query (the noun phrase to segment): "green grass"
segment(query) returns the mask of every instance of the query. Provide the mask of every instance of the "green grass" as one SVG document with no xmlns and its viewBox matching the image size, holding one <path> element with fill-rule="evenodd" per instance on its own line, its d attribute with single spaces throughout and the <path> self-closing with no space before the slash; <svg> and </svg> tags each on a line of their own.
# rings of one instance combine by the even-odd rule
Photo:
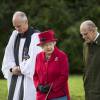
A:
<svg viewBox="0 0 100 100">
<path fill-rule="evenodd" d="M 7 100 L 7 81 L 5 80 L 0 80 L 0 100 Z"/>
<path fill-rule="evenodd" d="M 74 75 L 70 76 L 69 80 L 69 84 L 70 90 L 71 100 L 85 100 L 84 96 L 84 92 L 83 85 L 82 76 L 78 75 Z"/>
<path fill-rule="evenodd" d="M 84 97 L 83 85 L 82 80 L 82 76 L 78 75 L 80 76 L 76 75 L 71 75 L 69 79 L 69 86 L 70 90 L 71 100 L 85 100 Z M 0 100 L 7 100 L 7 86 L 6 82 L 8 81 L 5 80 L 0 80 Z"/>
</svg>

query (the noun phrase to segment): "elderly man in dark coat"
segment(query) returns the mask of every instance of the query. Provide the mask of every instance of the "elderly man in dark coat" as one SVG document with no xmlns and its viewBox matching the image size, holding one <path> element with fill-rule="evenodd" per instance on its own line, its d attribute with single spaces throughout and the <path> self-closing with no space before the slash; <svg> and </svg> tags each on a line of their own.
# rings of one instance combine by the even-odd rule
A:
<svg viewBox="0 0 100 100">
<path fill-rule="evenodd" d="M 80 32 L 82 36 L 85 41 L 83 51 L 83 55 L 85 68 L 84 73 L 84 84 L 85 96 L 85 100 L 100 100 L 100 35 L 97 31 L 97 28 L 95 24 L 91 20 L 87 20 L 83 22 L 80 26 Z"/>
</svg>

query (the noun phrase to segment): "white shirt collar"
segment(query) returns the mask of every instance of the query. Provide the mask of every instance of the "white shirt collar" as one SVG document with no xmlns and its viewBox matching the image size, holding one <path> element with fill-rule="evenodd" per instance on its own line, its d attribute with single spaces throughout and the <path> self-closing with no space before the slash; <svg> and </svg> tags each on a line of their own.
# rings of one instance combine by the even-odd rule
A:
<svg viewBox="0 0 100 100">
<path fill-rule="evenodd" d="M 96 36 L 94 40 L 95 41 L 98 37 L 100 35 L 97 31 Z"/>
</svg>

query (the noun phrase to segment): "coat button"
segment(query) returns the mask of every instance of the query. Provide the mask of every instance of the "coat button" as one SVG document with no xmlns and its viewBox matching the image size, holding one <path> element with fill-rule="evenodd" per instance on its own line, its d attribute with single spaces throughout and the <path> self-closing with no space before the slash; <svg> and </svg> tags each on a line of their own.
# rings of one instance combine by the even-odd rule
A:
<svg viewBox="0 0 100 100">
<path fill-rule="evenodd" d="M 45 84 L 47 84 L 47 81 L 45 81 Z"/>
<path fill-rule="evenodd" d="M 99 41 L 96 41 L 96 45 L 98 42 Z"/>
</svg>

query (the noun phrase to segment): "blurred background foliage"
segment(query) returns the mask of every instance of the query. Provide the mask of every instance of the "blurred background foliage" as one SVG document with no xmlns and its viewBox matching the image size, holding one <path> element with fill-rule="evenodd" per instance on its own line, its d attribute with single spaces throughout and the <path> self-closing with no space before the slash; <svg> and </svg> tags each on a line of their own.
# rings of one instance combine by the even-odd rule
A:
<svg viewBox="0 0 100 100">
<path fill-rule="evenodd" d="M 1 0 L 0 3 L 0 68 L 1 66 L 4 53 L 5 47 L 6 46 L 13 29 L 14 29 L 12 25 L 12 17 L 14 12 L 19 10 L 24 11 L 27 15 L 29 20 L 29 24 L 34 27 L 42 31 L 49 29 L 54 29 L 56 37 L 58 38 L 57 46 L 69 55 L 70 71 L 71 75 L 73 73 L 81 73 L 83 72 L 82 53 L 82 42 L 83 42 L 80 36 L 79 27 L 82 21 L 87 20 L 89 19 L 94 21 L 98 27 L 99 30 L 100 24 L 99 18 L 100 16 L 100 0 L 58 0 L 8 0 Z M 0 76 L 2 76 L 2 73 L 0 73 Z"/>
</svg>

